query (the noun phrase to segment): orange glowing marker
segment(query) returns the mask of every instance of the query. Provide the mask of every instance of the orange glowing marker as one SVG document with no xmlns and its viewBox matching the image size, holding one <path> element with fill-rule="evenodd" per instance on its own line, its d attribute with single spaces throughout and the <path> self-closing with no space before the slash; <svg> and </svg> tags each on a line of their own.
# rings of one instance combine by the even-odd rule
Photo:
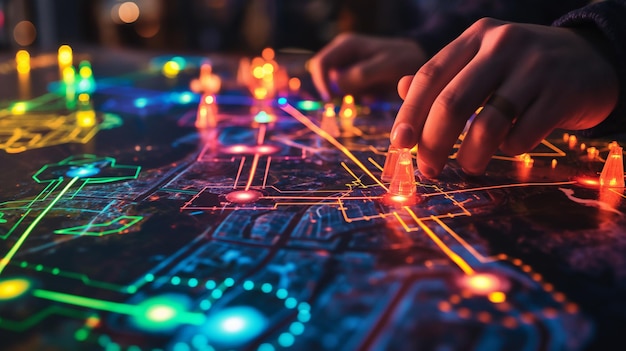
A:
<svg viewBox="0 0 626 351">
<path fill-rule="evenodd" d="M 590 147 L 588 148 L 587 149 L 587 155 L 590 160 L 591 160 L 595 159 L 598 155 L 598 151 L 596 147 Z"/>
<path fill-rule="evenodd" d="M 29 72 L 31 68 L 30 63 L 30 54 L 25 50 L 19 50 L 16 54 L 15 60 L 16 62 L 16 66 L 18 73 L 23 74 L 27 73 Z"/>
<path fill-rule="evenodd" d="M 356 109 L 354 99 L 352 95 L 346 95 L 343 99 L 339 114 L 340 123 L 345 135 L 350 136 L 354 135 L 354 120 L 356 116 Z"/>
<path fill-rule="evenodd" d="M 625 188 L 624 174 L 623 159 L 623 154 L 622 147 L 618 146 L 616 142 L 616 144 L 612 146 L 602 171 L 600 177 L 600 187 L 608 187 Z"/>
<path fill-rule="evenodd" d="M 320 128 L 326 132 L 333 137 L 339 137 L 340 133 L 333 104 L 329 103 L 324 105 L 324 109 L 323 114 L 320 125 Z"/>
<path fill-rule="evenodd" d="M 215 102 L 215 96 L 206 94 L 203 95 L 199 104 L 195 124 L 196 128 L 213 128 L 217 126 L 217 105 Z"/>
<path fill-rule="evenodd" d="M 288 82 L 289 90 L 294 93 L 296 93 L 300 90 L 301 84 L 301 83 L 300 79 L 296 77 L 291 77 Z"/>
<path fill-rule="evenodd" d="M 563 140 L 564 142 L 568 142 L 570 137 L 570 134 L 568 133 L 564 133 L 563 136 Z"/>
<path fill-rule="evenodd" d="M 413 160 L 409 148 L 398 149 L 397 161 L 392 179 L 389 188 L 389 193 L 396 196 L 413 197 L 416 193 L 416 188 L 414 171 Z"/>
<path fill-rule="evenodd" d="M 558 161 L 556 159 L 552 159 L 551 166 L 553 169 L 556 168 Z"/>
<path fill-rule="evenodd" d="M 575 147 L 578 141 L 576 136 L 574 135 L 570 135 L 568 141 L 569 148 L 572 149 Z"/>
<path fill-rule="evenodd" d="M 381 180 L 385 182 L 390 182 L 393 178 L 394 172 L 396 167 L 398 156 L 398 148 L 391 145 L 390 144 L 387 155 L 381 176 Z"/>
</svg>

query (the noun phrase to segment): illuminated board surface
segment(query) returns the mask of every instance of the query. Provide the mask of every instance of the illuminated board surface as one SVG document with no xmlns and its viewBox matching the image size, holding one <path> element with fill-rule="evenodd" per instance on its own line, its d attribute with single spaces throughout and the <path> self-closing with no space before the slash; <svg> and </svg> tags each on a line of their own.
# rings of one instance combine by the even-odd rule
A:
<svg viewBox="0 0 626 351">
<path fill-rule="evenodd" d="M 107 67 L 117 63 L 93 57 L 95 80 L 87 98 L 61 84 L 59 68 L 34 55 L 28 77 L 19 78 L 9 60 L 0 67 L 4 86 L 0 110 L 0 348 L 8 350 L 258 350 L 584 350 L 618 343 L 626 322 L 626 222 L 623 189 L 599 187 L 599 178 L 612 140 L 582 140 L 557 134 L 524 156 L 495 156 L 484 177 L 465 177 L 454 160 L 454 150 L 440 180 L 428 180 L 415 170 L 416 202 L 406 203 L 387 195 L 391 183 L 380 178 L 397 103 L 356 103 L 354 119 L 326 126 L 324 107 L 305 93 L 292 91 L 282 98 L 252 98 L 268 92 L 238 87 L 230 59 L 215 60 L 214 72 L 223 78 L 220 92 L 208 101 L 188 88 L 199 72 L 198 57 L 182 57 L 183 65 L 167 57 L 156 57 L 123 74 L 107 76 Z M 203 110 L 208 119 L 198 120 L 201 101 L 214 110 Z"/>
</svg>

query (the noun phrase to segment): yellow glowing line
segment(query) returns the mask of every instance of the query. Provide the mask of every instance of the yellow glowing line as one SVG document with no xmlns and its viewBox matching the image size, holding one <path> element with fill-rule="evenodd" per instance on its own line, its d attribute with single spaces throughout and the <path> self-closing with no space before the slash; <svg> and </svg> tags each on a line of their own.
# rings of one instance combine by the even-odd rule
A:
<svg viewBox="0 0 626 351">
<path fill-rule="evenodd" d="M 364 186 L 358 176 L 353 172 L 351 170 L 345 163 L 346 162 L 341 162 L 342 167 L 354 178 L 356 182 L 360 184 L 362 186 Z"/>
<path fill-rule="evenodd" d="M 256 170 L 258 166 L 258 163 L 260 155 L 257 152 L 254 156 L 253 160 L 248 179 L 247 183 L 245 187 L 245 191 L 249 190 L 252 184 Z"/>
<path fill-rule="evenodd" d="M 370 157 L 369 159 L 368 157 L 368 161 L 370 161 L 370 163 L 371 163 L 377 168 L 381 171 L 383 171 L 383 167 L 376 162 L 375 160 Z"/>
<path fill-rule="evenodd" d="M 267 178 L 268 178 L 271 161 L 273 159 L 269 155 L 266 163 L 266 167 L 263 181 L 262 185 L 262 189 L 264 189 L 266 188 Z"/>
<path fill-rule="evenodd" d="M 325 139 L 340 150 L 360 168 L 373 180 L 381 187 L 388 192 L 388 188 L 375 176 L 368 170 L 362 162 L 334 137 L 316 125 L 312 121 L 291 105 L 289 104 L 282 106 L 282 109 L 314 132 Z"/>
<path fill-rule="evenodd" d="M 490 257 L 486 257 L 478 252 L 469 244 L 455 232 L 445 224 L 445 223 L 435 216 L 429 217 L 433 220 L 445 230 L 454 238 L 479 261 L 482 263 L 485 263 L 500 260 L 496 258 L 497 256 Z"/>
<path fill-rule="evenodd" d="M 608 188 L 608 190 L 624 198 L 626 198 L 626 197 L 622 192 L 618 191 L 614 188 Z"/>
<path fill-rule="evenodd" d="M 26 229 L 4 258 L 0 259 L 0 274 L 3 272 L 4 268 L 8 265 L 15 254 L 19 249 L 29 235 L 34 229 L 38 224 L 54 206 L 58 201 L 71 187 L 79 178 L 74 176 L 70 181 L 51 202 L 33 221 Z"/>
<path fill-rule="evenodd" d="M 449 248 L 432 230 L 425 225 L 409 207 L 404 207 L 405 209 L 416 222 L 425 232 L 436 245 L 456 264 L 459 266 L 464 273 L 469 275 L 474 274 L 473 268 L 466 262 L 456 253 Z"/>
<path fill-rule="evenodd" d="M 236 189 L 240 176 L 242 172 L 243 166 L 245 161 L 245 157 L 242 157 L 237 174 L 233 185 L 233 189 Z"/>
</svg>

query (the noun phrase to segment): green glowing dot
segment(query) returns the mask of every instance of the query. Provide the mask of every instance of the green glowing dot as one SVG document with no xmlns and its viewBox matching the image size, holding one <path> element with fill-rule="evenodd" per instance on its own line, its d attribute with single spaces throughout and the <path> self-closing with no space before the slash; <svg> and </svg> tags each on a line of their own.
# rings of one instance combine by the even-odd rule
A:
<svg viewBox="0 0 626 351">
<path fill-rule="evenodd" d="M 288 294 L 287 290 L 281 288 L 276 291 L 276 297 L 280 299 L 285 299 L 288 295 Z"/>
<path fill-rule="evenodd" d="M 319 109 L 322 105 L 318 102 L 307 100 L 302 100 L 304 101 L 300 101 L 296 104 L 298 108 L 307 111 L 311 111 Z"/>
<path fill-rule="evenodd" d="M 245 281 L 243 285 L 243 288 L 246 290 L 252 290 L 254 287 L 254 282 L 250 281 Z"/>
<path fill-rule="evenodd" d="M 173 276 L 171 279 L 171 284 L 174 285 L 179 285 L 181 282 L 181 278 L 177 276 Z"/>
<path fill-rule="evenodd" d="M 233 279 L 229 277 L 230 278 L 226 278 L 223 283 L 226 287 L 231 287 L 233 286 L 235 282 L 234 279 Z"/>
<path fill-rule="evenodd" d="M 43 265 L 39 264 L 35 267 L 36 272 L 37 271 L 42 271 L 43 269 Z"/>
<path fill-rule="evenodd" d="M 295 341 L 295 339 L 293 335 L 289 333 L 283 333 L 279 336 L 278 340 L 278 343 L 283 347 L 288 347 L 292 346 Z"/>
<path fill-rule="evenodd" d="M 133 294 L 137 292 L 137 287 L 135 286 L 129 286 L 128 288 L 127 286 L 127 291 L 129 294 Z"/>
<path fill-rule="evenodd" d="M 24 261 L 20 263 L 20 267 L 22 268 L 26 268 L 28 265 L 29 264 L 25 261 Z"/>
<path fill-rule="evenodd" d="M 303 311 L 301 310 L 310 311 L 310 305 L 306 302 L 300 302 L 298 306 L 298 310 Z"/>
<path fill-rule="evenodd" d="M 193 288 L 194 286 L 195 288 L 198 284 L 198 280 L 194 278 L 190 278 L 188 282 L 188 286 Z"/>
<path fill-rule="evenodd" d="M 304 326 L 301 322 L 297 322 L 297 321 L 291 324 L 289 329 L 292 334 L 297 335 L 301 335 L 304 331 Z"/>
<path fill-rule="evenodd" d="M 121 350 L 120 345 L 119 345 L 116 343 L 109 343 L 108 345 L 107 343 L 105 350 L 108 351 L 119 351 Z"/>
<path fill-rule="evenodd" d="M 286 299 L 284 303 L 285 305 L 288 309 L 292 309 L 296 307 L 297 305 L 297 301 L 295 298 L 291 297 L 290 297 Z"/>
<path fill-rule="evenodd" d="M 215 290 L 213 290 L 213 292 L 211 294 L 212 297 L 216 299 L 217 299 L 221 298 L 223 293 L 222 292 L 221 290 L 217 289 Z"/>
<path fill-rule="evenodd" d="M 51 272 L 52 272 L 53 275 L 58 275 L 60 272 L 59 268 L 53 268 Z"/>
<path fill-rule="evenodd" d="M 190 351 L 189 345 L 186 345 L 188 344 L 181 342 L 179 342 L 175 344 L 173 348 L 173 351 Z"/>
<path fill-rule="evenodd" d="M 155 277 L 153 274 L 146 274 L 144 278 L 144 279 L 146 282 L 150 282 L 154 281 Z"/>
<path fill-rule="evenodd" d="M 207 310 L 211 308 L 212 304 L 210 301 L 205 299 L 200 302 L 200 308 L 204 310 Z"/>
<path fill-rule="evenodd" d="M 265 343 L 260 345 L 259 346 L 257 350 L 258 351 L 275 351 L 275 349 L 273 345 L 268 343 Z"/>
<path fill-rule="evenodd" d="M 88 331 L 84 329 L 80 329 L 76 331 L 74 336 L 77 341 L 85 341 L 88 336 Z"/>
<path fill-rule="evenodd" d="M 211 280 L 208 280 L 205 285 L 206 288 L 210 290 L 215 288 L 216 286 L 216 285 L 215 281 Z"/>
<path fill-rule="evenodd" d="M 264 283 L 263 285 L 262 283 L 261 290 L 265 293 L 269 293 L 271 292 L 273 288 L 271 284 L 269 283 Z"/>
</svg>

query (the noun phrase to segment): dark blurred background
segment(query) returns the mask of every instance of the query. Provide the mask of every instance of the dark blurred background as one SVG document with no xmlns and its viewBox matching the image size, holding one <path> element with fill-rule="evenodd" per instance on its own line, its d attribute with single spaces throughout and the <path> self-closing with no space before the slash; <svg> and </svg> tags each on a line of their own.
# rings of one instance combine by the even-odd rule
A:
<svg viewBox="0 0 626 351">
<path fill-rule="evenodd" d="M 0 0 L 0 47 L 7 49 L 27 48 L 41 50 L 55 50 L 60 44 L 81 45 L 86 44 L 107 47 L 127 47 L 137 49 L 253 53 L 269 46 L 279 49 L 294 48 L 316 51 L 337 34 L 346 31 L 380 35 L 394 35 L 409 29 L 426 7 L 436 6 L 437 0 L 175 0 Z"/>
</svg>

